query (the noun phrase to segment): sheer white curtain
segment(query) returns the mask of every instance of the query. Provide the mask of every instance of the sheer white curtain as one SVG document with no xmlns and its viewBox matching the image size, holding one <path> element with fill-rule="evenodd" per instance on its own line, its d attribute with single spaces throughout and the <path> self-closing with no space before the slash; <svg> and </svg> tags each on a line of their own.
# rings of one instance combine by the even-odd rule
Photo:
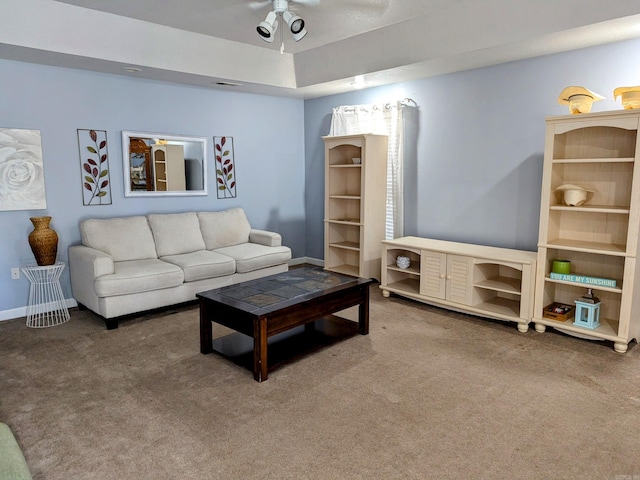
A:
<svg viewBox="0 0 640 480">
<path fill-rule="evenodd" d="M 412 100 L 407 99 L 393 103 L 380 104 L 340 106 L 333 109 L 331 125 L 329 136 L 333 136 L 370 133 L 388 135 L 386 221 L 385 238 L 391 239 L 403 236 L 404 227 L 403 220 L 404 216 L 403 201 L 403 128 L 402 109 Z"/>
</svg>

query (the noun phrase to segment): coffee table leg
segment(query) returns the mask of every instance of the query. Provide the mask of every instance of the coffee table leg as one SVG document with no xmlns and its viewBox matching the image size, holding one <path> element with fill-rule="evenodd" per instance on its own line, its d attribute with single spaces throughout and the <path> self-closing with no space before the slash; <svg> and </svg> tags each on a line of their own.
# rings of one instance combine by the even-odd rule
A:
<svg viewBox="0 0 640 480">
<path fill-rule="evenodd" d="M 206 302 L 200 300 L 200 349 L 202 354 L 207 354 L 213 352 L 212 338 L 212 322 L 210 318 Z"/>
<path fill-rule="evenodd" d="M 268 349 L 267 326 L 267 319 L 263 317 L 254 320 L 254 378 L 258 383 L 268 379 Z"/>
<path fill-rule="evenodd" d="M 359 321 L 358 330 L 360 334 L 365 335 L 369 333 L 369 285 L 364 285 L 362 288 L 362 300 L 359 306 Z"/>
</svg>

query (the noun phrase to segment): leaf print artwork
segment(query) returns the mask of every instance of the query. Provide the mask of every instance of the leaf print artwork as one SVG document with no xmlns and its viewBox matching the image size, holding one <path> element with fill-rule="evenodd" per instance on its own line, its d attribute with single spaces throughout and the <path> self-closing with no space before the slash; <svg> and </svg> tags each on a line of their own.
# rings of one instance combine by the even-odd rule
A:
<svg viewBox="0 0 640 480">
<path fill-rule="evenodd" d="M 83 197 L 83 205 L 107 205 L 111 204 L 111 193 L 109 173 L 108 157 L 106 135 L 106 131 L 98 130 L 94 130 L 78 129 L 78 138 L 83 179 L 82 187 Z"/>
<path fill-rule="evenodd" d="M 234 161 L 233 137 L 223 137 L 214 137 L 214 141 L 216 168 L 216 184 L 217 198 L 236 198 L 236 181 Z"/>
</svg>

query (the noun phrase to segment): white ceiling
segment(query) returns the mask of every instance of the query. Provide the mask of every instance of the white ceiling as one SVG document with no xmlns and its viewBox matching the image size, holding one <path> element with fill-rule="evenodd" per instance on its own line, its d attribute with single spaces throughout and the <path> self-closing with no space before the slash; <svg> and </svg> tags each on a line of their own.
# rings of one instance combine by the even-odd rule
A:
<svg viewBox="0 0 640 480">
<path fill-rule="evenodd" d="M 290 9 L 305 19 L 308 35 L 296 44 L 287 32 L 283 32 L 284 54 L 280 54 L 280 27 L 273 44 L 264 43 L 256 33 L 256 26 L 270 10 L 269 2 L 252 0 L 1 0 L 0 5 L 0 58 L 63 66 L 180 83 L 249 92 L 309 98 L 353 90 L 355 75 L 363 75 L 368 86 L 377 86 L 632 38 L 640 37 L 640 3 L 636 0 L 379 0 L 301 0 L 311 4 L 290 2 Z M 220 82 L 240 85 L 221 87 Z M 255 3 L 262 3 L 261 8 L 251 8 Z"/>
</svg>

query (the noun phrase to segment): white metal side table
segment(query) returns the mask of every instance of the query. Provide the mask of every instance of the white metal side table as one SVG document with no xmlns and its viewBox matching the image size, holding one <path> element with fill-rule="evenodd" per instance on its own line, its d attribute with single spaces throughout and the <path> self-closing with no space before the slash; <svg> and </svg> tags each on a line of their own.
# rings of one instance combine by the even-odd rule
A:
<svg viewBox="0 0 640 480">
<path fill-rule="evenodd" d="M 47 266 L 39 266 L 34 264 L 26 265 L 21 269 L 30 282 L 29 303 L 27 309 L 27 317 L 26 326 L 34 328 L 43 328 L 58 325 L 69 320 L 70 316 L 69 312 L 65 305 L 65 302 L 59 279 L 66 265 L 62 262 L 56 262 L 55 264 Z"/>
</svg>

